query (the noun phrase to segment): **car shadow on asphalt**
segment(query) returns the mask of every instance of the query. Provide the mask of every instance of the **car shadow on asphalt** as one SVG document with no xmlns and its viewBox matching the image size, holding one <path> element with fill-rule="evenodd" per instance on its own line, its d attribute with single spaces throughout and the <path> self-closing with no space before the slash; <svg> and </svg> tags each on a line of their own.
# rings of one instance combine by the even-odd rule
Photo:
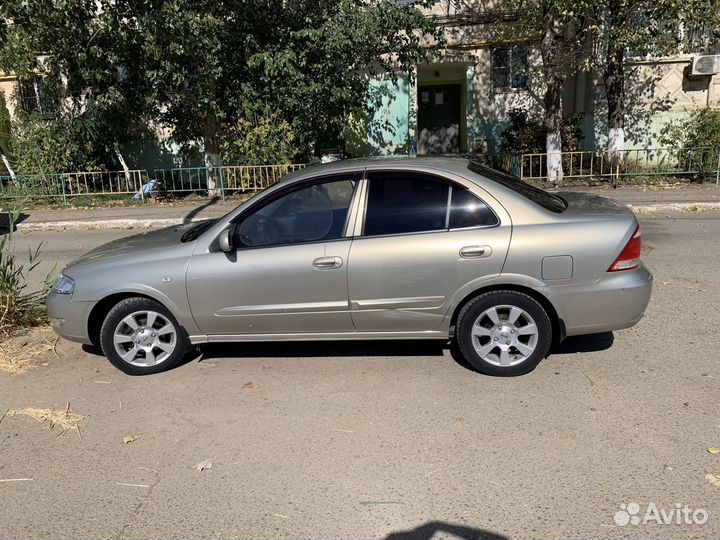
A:
<svg viewBox="0 0 720 540">
<path fill-rule="evenodd" d="M 410 530 L 394 532 L 386 536 L 384 540 L 430 540 L 436 533 L 440 533 L 439 537 L 445 538 L 448 535 L 467 540 L 507 540 L 507 537 L 482 529 L 438 521 L 432 521 Z"/>
<path fill-rule="evenodd" d="M 552 346 L 548 355 L 559 354 L 571 354 L 578 353 L 597 352 L 609 349 L 614 344 L 614 336 L 612 332 L 605 332 L 581 336 L 574 336 L 566 338 L 562 343 Z"/>
<path fill-rule="evenodd" d="M 308 341 L 286 342 L 249 342 L 206 344 L 201 347 L 202 355 L 204 360 L 215 358 L 272 358 L 327 357 L 424 356 L 443 356 L 444 351 L 448 346 L 448 342 L 441 340 L 353 341 Z"/>
<path fill-rule="evenodd" d="M 193 361 L 200 362 L 224 358 L 272 358 L 283 359 L 287 358 L 338 357 L 400 357 L 404 356 L 443 357 L 447 349 L 454 361 L 462 367 L 471 371 L 475 371 L 464 359 L 454 340 L 389 340 L 357 341 L 348 340 L 344 341 L 253 342 L 243 342 L 206 344 L 189 352 L 179 365 L 184 365 Z M 614 337 L 611 331 L 603 333 L 569 337 L 560 344 L 552 346 L 548 355 L 598 352 L 609 349 L 613 345 Z M 86 353 L 103 356 L 100 350 L 88 345 L 83 345 L 83 349 Z"/>
<path fill-rule="evenodd" d="M 342 341 L 257 342 L 205 344 L 200 349 L 187 355 L 182 364 L 197 361 L 225 358 L 275 358 L 279 359 L 290 358 L 333 357 L 382 357 L 405 356 L 442 357 L 447 350 L 455 362 L 468 370 L 475 371 L 464 359 L 454 341 L 440 340 L 405 340 L 351 341 Z M 611 331 L 592 335 L 569 337 L 560 344 L 552 346 L 548 355 L 597 352 L 609 349 L 615 340 Z"/>
</svg>

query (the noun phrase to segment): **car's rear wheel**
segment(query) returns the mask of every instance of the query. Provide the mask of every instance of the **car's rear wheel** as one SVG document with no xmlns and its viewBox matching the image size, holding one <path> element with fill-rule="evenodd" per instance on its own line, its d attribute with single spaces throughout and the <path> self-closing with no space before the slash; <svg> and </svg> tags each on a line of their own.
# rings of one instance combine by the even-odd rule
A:
<svg viewBox="0 0 720 540">
<path fill-rule="evenodd" d="M 184 330 L 170 312 L 162 304 L 147 298 L 136 297 L 123 300 L 114 306 L 107 315 L 103 323 L 100 334 L 100 340 L 103 352 L 110 362 L 117 368 L 130 375 L 145 375 L 167 370 L 175 366 L 181 361 L 188 349 L 188 339 Z"/>
<path fill-rule="evenodd" d="M 548 316 L 541 304 L 528 295 L 514 291 L 495 291 L 483 294 L 473 299 L 464 306 L 458 317 L 456 329 L 456 338 L 460 351 L 465 359 L 473 368 L 482 373 L 500 376 L 511 376 L 523 374 L 532 370 L 546 355 L 552 341 L 552 327 Z"/>
</svg>

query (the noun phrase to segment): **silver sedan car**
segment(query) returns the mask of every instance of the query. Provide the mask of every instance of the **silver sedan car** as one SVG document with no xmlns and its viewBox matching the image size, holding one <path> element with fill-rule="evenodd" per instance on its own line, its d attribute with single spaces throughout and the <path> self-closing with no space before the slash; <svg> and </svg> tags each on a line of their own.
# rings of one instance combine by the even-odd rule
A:
<svg viewBox="0 0 720 540">
<path fill-rule="evenodd" d="M 599 196 L 574 193 L 554 194 L 460 158 L 416 158 L 412 159 L 353 160 L 309 168 L 289 176 L 221 218 L 145 233 L 108 243 L 71 262 L 60 274 L 48 299 L 48 313 L 58 334 L 68 339 L 98 346 L 114 366 L 132 375 L 155 373 L 178 365 L 191 346 L 205 343 L 298 340 L 454 339 L 467 362 L 479 372 L 495 375 L 518 375 L 533 369 L 547 354 L 550 346 L 569 336 L 628 328 L 640 320 L 649 302 L 653 277 L 640 260 L 641 234 L 635 215 L 625 206 Z"/>
</svg>

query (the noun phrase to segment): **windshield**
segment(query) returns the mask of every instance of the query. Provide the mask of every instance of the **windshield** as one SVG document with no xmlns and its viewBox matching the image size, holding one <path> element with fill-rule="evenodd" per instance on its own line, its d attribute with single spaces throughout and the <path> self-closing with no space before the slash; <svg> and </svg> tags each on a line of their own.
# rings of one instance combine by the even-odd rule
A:
<svg viewBox="0 0 720 540">
<path fill-rule="evenodd" d="M 562 197 L 548 192 L 538 187 L 517 178 L 475 162 L 471 162 L 468 166 L 470 170 L 506 187 L 512 190 L 527 199 L 554 213 L 562 213 L 567 207 L 567 203 Z"/>
<path fill-rule="evenodd" d="M 202 221 L 197 224 L 184 233 L 181 238 L 181 242 L 185 243 L 186 242 L 194 241 L 217 222 L 217 219 L 210 219 L 208 220 Z"/>
</svg>

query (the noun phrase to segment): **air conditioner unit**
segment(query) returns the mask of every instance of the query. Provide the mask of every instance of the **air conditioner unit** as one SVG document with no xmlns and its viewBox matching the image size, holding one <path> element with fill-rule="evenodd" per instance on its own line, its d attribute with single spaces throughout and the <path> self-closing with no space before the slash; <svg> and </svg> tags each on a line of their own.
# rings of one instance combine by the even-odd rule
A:
<svg viewBox="0 0 720 540">
<path fill-rule="evenodd" d="M 692 76 L 710 76 L 720 72 L 720 55 L 698 55 L 693 57 L 691 73 Z"/>
</svg>

